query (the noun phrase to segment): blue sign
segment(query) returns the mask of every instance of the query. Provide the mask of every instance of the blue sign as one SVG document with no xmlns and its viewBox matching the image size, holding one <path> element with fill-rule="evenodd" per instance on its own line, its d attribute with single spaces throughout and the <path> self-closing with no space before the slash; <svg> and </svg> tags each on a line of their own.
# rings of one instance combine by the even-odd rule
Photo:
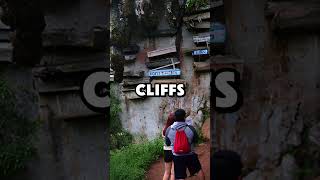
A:
<svg viewBox="0 0 320 180">
<path fill-rule="evenodd" d="M 151 77 L 156 77 L 171 76 L 180 76 L 181 74 L 181 70 L 179 69 L 164 69 L 162 70 L 151 70 L 148 72 L 148 76 Z"/>
<path fill-rule="evenodd" d="M 208 49 L 202 49 L 200 50 L 196 50 L 192 52 L 193 57 L 194 56 L 199 55 L 208 55 L 209 53 Z"/>
</svg>

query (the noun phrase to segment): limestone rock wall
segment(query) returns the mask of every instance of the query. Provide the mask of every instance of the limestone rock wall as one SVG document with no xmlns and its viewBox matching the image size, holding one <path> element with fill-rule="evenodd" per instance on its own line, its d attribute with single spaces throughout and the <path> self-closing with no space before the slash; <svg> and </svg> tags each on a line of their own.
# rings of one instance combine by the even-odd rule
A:
<svg viewBox="0 0 320 180">
<path fill-rule="evenodd" d="M 243 80 L 241 82 L 241 89 L 244 96 L 244 103 L 242 108 L 237 112 L 229 114 L 216 114 L 213 126 L 215 132 L 212 138 L 214 148 L 235 150 L 241 154 L 245 164 L 246 174 L 245 180 L 261 179 L 268 180 L 279 180 L 312 179 L 319 175 L 319 164 L 313 159 L 319 159 L 319 144 L 314 137 L 318 137 L 317 129 L 319 122 L 319 105 L 320 95 L 319 91 L 320 73 L 319 69 L 320 35 L 316 32 L 307 33 L 302 31 L 290 33 L 278 33 L 271 30 L 270 20 L 265 17 L 266 0 L 255 1 L 245 0 L 246 1 L 225 0 L 226 22 L 228 33 L 228 53 L 238 56 L 244 60 Z"/>
</svg>

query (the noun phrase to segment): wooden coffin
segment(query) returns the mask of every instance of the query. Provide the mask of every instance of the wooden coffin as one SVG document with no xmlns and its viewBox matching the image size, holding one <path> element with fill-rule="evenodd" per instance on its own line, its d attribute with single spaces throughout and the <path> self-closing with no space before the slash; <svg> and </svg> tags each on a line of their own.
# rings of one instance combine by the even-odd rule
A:
<svg viewBox="0 0 320 180">
<path fill-rule="evenodd" d="M 172 65 L 172 61 L 174 64 L 178 64 L 179 62 L 180 61 L 176 58 L 164 58 L 166 59 L 157 60 L 153 60 L 149 62 L 146 63 L 146 66 L 150 69 L 152 69 L 165 66 L 167 65 L 169 65 L 167 66 Z"/>
<path fill-rule="evenodd" d="M 149 51 L 147 54 L 148 57 L 150 58 L 154 57 L 168 54 L 172 53 L 176 53 L 176 48 L 175 46 L 171 46 L 171 47 L 159 49 L 153 51 Z"/>
</svg>

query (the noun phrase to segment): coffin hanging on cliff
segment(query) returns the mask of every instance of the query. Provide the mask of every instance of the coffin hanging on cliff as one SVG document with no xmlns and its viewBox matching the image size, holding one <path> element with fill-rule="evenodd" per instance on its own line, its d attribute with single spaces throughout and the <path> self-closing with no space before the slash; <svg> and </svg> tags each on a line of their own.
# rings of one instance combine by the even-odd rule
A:
<svg viewBox="0 0 320 180">
<path fill-rule="evenodd" d="M 146 63 L 146 66 L 150 69 L 152 69 L 165 66 L 168 65 L 168 66 L 172 64 L 172 63 L 176 65 L 179 64 L 179 60 L 176 58 L 164 58 L 166 59 L 155 60 L 151 60 L 151 61 Z"/>
<path fill-rule="evenodd" d="M 176 47 L 174 46 L 170 46 L 172 47 L 163 48 L 151 51 L 150 50 L 147 54 L 148 58 L 153 58 L 159 56 L 167 55 L 170 54 L 178 52 L 176 51 Z"/>
</svg>

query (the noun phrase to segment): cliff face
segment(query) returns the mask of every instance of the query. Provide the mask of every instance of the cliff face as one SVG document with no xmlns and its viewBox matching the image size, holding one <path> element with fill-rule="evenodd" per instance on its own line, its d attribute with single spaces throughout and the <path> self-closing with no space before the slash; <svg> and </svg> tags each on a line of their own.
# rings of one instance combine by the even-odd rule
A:
<svg viewBox="0 0 320 180">
<path fill-rule="evenodd" d="M 216 113 L 215 122 L 213 126 L 215 132 L 212 138 L 214 148 L 235 150 L 242 155 L 248 175 L 244 180 L 255 180 L 259 179 L 276 180 L 312 179 L 319 175 L 319 163 L 314 159 L 319 159 L 319 133 L 319 105 L 320 95 L 319 91 L 320 73 L 319 68 L 319 34 L 316 30 L 286 31 L 274 29 L 273 19 L 266 16 L 265 10 L 268 2 L 264 0 L 256 1 L 247 1 L 225 0 L 225 15 L 228 32 L 228 53 L 238 56 L 244 60 L 243 80 L 241 82 L 241 87 L 244 97 L 244 105 L 238 112 L 227 114 Z"/>
<path fill-rule="evenodd" d="M 129 41 L 126 46 L 131 45 L 131 48 L 126 47 L 118 48 L 124 59 L 129 58 L 125 60 L 124 71 L 124 79 L 119 88 L 122 105 L 122 110 L 121 117 L 123 125 L 130 132 L 139 137 L 141 136 L 149 139 L 153 139 L 159 136 L 169 112 L 173 111 L 178 108 L 183 108 L 187 110 L 197 126 L 201 127 L 204 119 L 208 117 L 210 105 L 210 71 L 200 72 L 196 72 L 193 67 L 193 63 L 198 60 L 191 56 L 191 52 L 195 46 L 193 39 L 193 33 L 184 25 L 182 25 L 182 35 L 181 48 L 178 53 L 174 55 L 170 54 L 165 56 L 151 58 L 147 56 L 148 52 L 165 48 L 172 47 L 176 48 L 176 36 L 177 28 L 174 22 L 176 4 L 167 4 L 166 1 L 137 1 L 134 7 L 136 15 L 137 27 L 130 27 L 134 31 Z M 136 84 L 140 82 L 146 82 L 155 83 L 159 81 L 173 83 L 178 81 L 187 84 L 187 89 L 186 96 L 181 98 L 175 97 L 156 97 L 138 98 L 133 91 L 134 87 L 127 84 Z M 152 78 L 148 77 L 148 72 L 152 69 L 166 65 L 171 65 L 163 60 L 173 58 L 177 62 L 176 67 L 181 70 L 181 77 L 163 77 Z M 133 51 L 132 45 L 137 46 L 138 52 L 129 52 L 128 48 Z M 142 70 L 142 76 L 138 75 Z"/>
</svg>

